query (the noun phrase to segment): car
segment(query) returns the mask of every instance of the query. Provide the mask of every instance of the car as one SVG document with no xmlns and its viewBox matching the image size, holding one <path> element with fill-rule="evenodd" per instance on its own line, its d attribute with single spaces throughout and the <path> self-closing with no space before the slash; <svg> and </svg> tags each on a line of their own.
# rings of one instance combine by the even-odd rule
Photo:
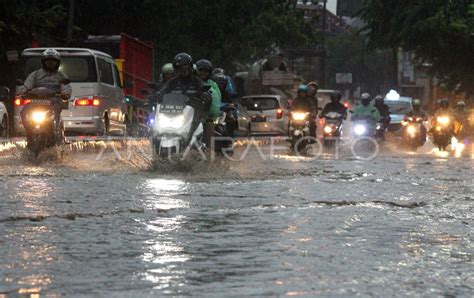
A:
<svg viewBox="0 0 474 298">
<path fill-rule="evenodd" d="M 401 130 L 402 126 L 402 122 L 404 115 L 413 109 L 412 103 L 413 99 L 411 97 L 399 96 L 393 96 L 387 95 L 384 100 L 386 105 L 388 105 L 391 119 L 391 122 L 388 128 L 388 131 L 397 132 Z"/>
<path fill-rule="evenodd" d="M 249 135 L 286 135 L 288 127 L 288 116 L 289 112 L 288 110 L 289 104 L 279 95 L 250 95 L 242 98 L 242 102 L 246 109 L 250 120 L 248 124 L 248 131 Z"/>
<path fill-rule="evenodd" d="M 72 95 L 68 105 L 68 109 L 63 110 L 61 115 L 64 122 L 66 134 L 85 134 L 100 135 L 116 133 L 121 134 L 125 133 L 126 108 L 124 102 L 124 97 L 118 69 L 110 55 L 99 51 L 82 48 L 55 48 L 61 55 L 61 62 L 60 69 L 71 79 Z M 40 55 L 46 48 L 30 48 L 23 51 L 21 56 L 19 77 L 20 81 L 26 79 L 29 74 L 42 67 Z M 15 99 L 14 131 L 19 135 L 24 134 L 24 128 L 21 121 L 20 112 L 24 104 L 23 100 Z"/>
<path fill-rule="evenodd" d="M 10 92 L 8 88 L 6 87 L 0 87 L 0 138 L 7 138 L 9 135 L 9 118 L 7 109 L 4 103 L 9 101 L 10 99 Z"/>
</svg>

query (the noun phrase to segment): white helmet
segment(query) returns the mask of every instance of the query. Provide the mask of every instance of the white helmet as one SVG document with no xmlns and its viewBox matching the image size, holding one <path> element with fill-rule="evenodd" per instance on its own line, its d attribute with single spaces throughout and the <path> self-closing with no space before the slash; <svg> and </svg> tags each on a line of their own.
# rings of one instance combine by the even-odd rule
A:
<svg viewBox="0 0 474 298">
<path fill-rule="evenodd" d="M 47 59 L 54 59 L 60 62 L 60 54 L 57 50 L 50 48 L 48 49 L 46 49 L 41 55 L 41 60 L 44 61 Z"/>
</svg>

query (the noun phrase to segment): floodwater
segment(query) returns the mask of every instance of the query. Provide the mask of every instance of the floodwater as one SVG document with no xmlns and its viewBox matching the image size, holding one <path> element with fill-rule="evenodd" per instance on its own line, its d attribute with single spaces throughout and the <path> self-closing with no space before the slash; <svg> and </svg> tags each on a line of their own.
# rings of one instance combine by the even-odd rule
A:
<svg viewBox="0 0 474 298">
<path fill-rule="evenodd" d="M 270 147 L 264 142 L 251 148 L 243 161 L 225 161 L 182 163 L 176 169 L 172 163 L 157 164 L 142 155 L 145 142 L 135 142 L 133 151 L 123 147 L 102 151 L 100 145 L 72 146 L 35 161 L 21 148 L 5 147 L 0 156 L 0 297 L 22 295 L 133 296 L 184 295 L 209 296 L 350 296 L 458 296 L 470 297 L 474 296 L 473 187 L 473 159 L 471 155 L 436 154 L 425 148 L 418 153 L 401 152 L 385 145 L 377 158 L 369 161 L 358 160 L 346 151 L 336 158 L 334 154 L 324 153 L 317 159 L 291 156 L 284 149 L 271 157 L 261 158 Z M 233 158 L 246 151 L 244 143 Z"/>
</svg>

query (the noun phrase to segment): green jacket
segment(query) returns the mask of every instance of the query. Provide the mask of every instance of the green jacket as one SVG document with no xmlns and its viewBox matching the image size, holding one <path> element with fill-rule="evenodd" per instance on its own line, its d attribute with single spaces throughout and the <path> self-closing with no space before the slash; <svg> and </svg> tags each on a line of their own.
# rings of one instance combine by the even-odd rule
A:
<svg viewBox="0 0 474 298">
<path fill-rule="evenodd" d="M 219 117 L 220 113 L 221 103 L 221 99 L 222 95 L 217 84 L 212 80 L 209 80 L 204 82 L 204 84 L 211 87 L 210 91 L 212 97 L 212 101 L 209 113 L 209 117 L 213 120 L 215 120 Z"/>
<path fill-rule="evenodd" d="M 361 104 L 357 105 L 354 111 L 353 117 L 355 118 L 360 117 L 371 117 L 374 121 L 376 124 L 380 119 L 380 114 L 376 107 L 372 105 L 365 106 Z"/>
</svg>

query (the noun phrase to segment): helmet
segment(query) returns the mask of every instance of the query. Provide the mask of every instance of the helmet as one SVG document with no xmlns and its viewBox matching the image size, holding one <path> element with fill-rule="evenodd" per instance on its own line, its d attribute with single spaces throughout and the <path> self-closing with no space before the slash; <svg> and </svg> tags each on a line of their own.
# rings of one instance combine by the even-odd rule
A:
<svg viewBox="0 0 474 298">
<path fill-rule="evenodd" d="M 224 69 L 220 68 L 215 68 L 213 71 L 213 75 L 222 74 L 226 75 L 225 74 L 225 73 Z"/>
<path fill-rule="evenodd" d="M 218 84 L 223 84 L 221 85 L 227 86 L 227 77 L 222 73 L 218 73 L 213 76 L 213 80 Z"/>
<path fill-rule="evenodd" d="M 317 89 L 315 90 L 319 89 L 319 85 L 317 81 L 314 81 L 310 82 L 307 84 L 309 88 L 310 87 Z"/>
<path fill-rule="evenodd" d="M 48 59 L 54 59 L 60 62 L 60 53 L 56 50 L 51 48 L 47 48 L 41 55 L 41 60 L 44 61 Z"/>
<path fill-rule="evenodd" d="M 440 107 L 445 108 L 449 108 L 449 102 L 447 98 L 443 98 L 442 100 L 441 98 L 439 105 L 440 103 Z"/>
<path fill-rule="evenodd" d="M 309 90 L 308 86 L 304 84 L 300 84 L 298 87 L 298 92 L 302 92 L 307 93 L 309 92 Z"/>
<path fill-rule="evenodd" d="M 412 104 L 414 107 L 417 106 L 421 106 L 421 101 L 418 99 L 414 99 Z"/>
<path fill-rule="evenodd" d="M 174 74 L 174 70 L 173 65 L 172 63 L 168 63 L 164 65 L 163 66 L 161 70 L 161 74 Z"/>
<path fill-rule="evenodd" d="M 363 93 L 361 96 L 361 101 L 364 106 L 368 106 L 370 104 L 371 100 L 371 95 L 368 93 Z"/>
<path fill-rule="evenodd" d="M 464 108 L 466 105 L 464 101 L 460 101 L 458 102 L 457 102 L 456 106 L 459 108 Z"/>
<path fill-rule="evenodd" d="M 204 69 L 212 73 L 214 69 L 212 64 L 209 60 L 203 59 L 200 60 L 196 62 L 196 65 L 199 71 L 199 69 Z"/>
<path fill-rule="evenodd" d="M 173 66 L 174 70 L 178 77 L 188 77 L 192 75 L 193 69 L 192 57 L 189 54 L 185 53 L 180 53 L 175 56 L 173 60 Z"/>
<path fill-rule="evenodd" d="M 338 91 L 336 91 L 332 93 L 330 97 L 331 97 L 331 102 L 335 103 L 339 103 L 341 100 L 342 96 L 340 92 Z"/>
<path fill-rule="evenodd" d="M 376 95 L 374 99 L 375 100 L 375 104 L 378 104 L 383 105 L 384 103 L 384 97 L 380 95 Z"/>
<path fill-rule="evenodd" d="M 48 71 L 53 72 L 57 71 L 59 69 L 60 61 L 60 53 L 54 49 L 50 48 L 44 51 L 41 55 L 41 59 L 42 63 L 44 69 Z M 53 66 L 45 64 L 47 60 L 55 60 L 56 62 L 57 63 Z"/>
</svg>

